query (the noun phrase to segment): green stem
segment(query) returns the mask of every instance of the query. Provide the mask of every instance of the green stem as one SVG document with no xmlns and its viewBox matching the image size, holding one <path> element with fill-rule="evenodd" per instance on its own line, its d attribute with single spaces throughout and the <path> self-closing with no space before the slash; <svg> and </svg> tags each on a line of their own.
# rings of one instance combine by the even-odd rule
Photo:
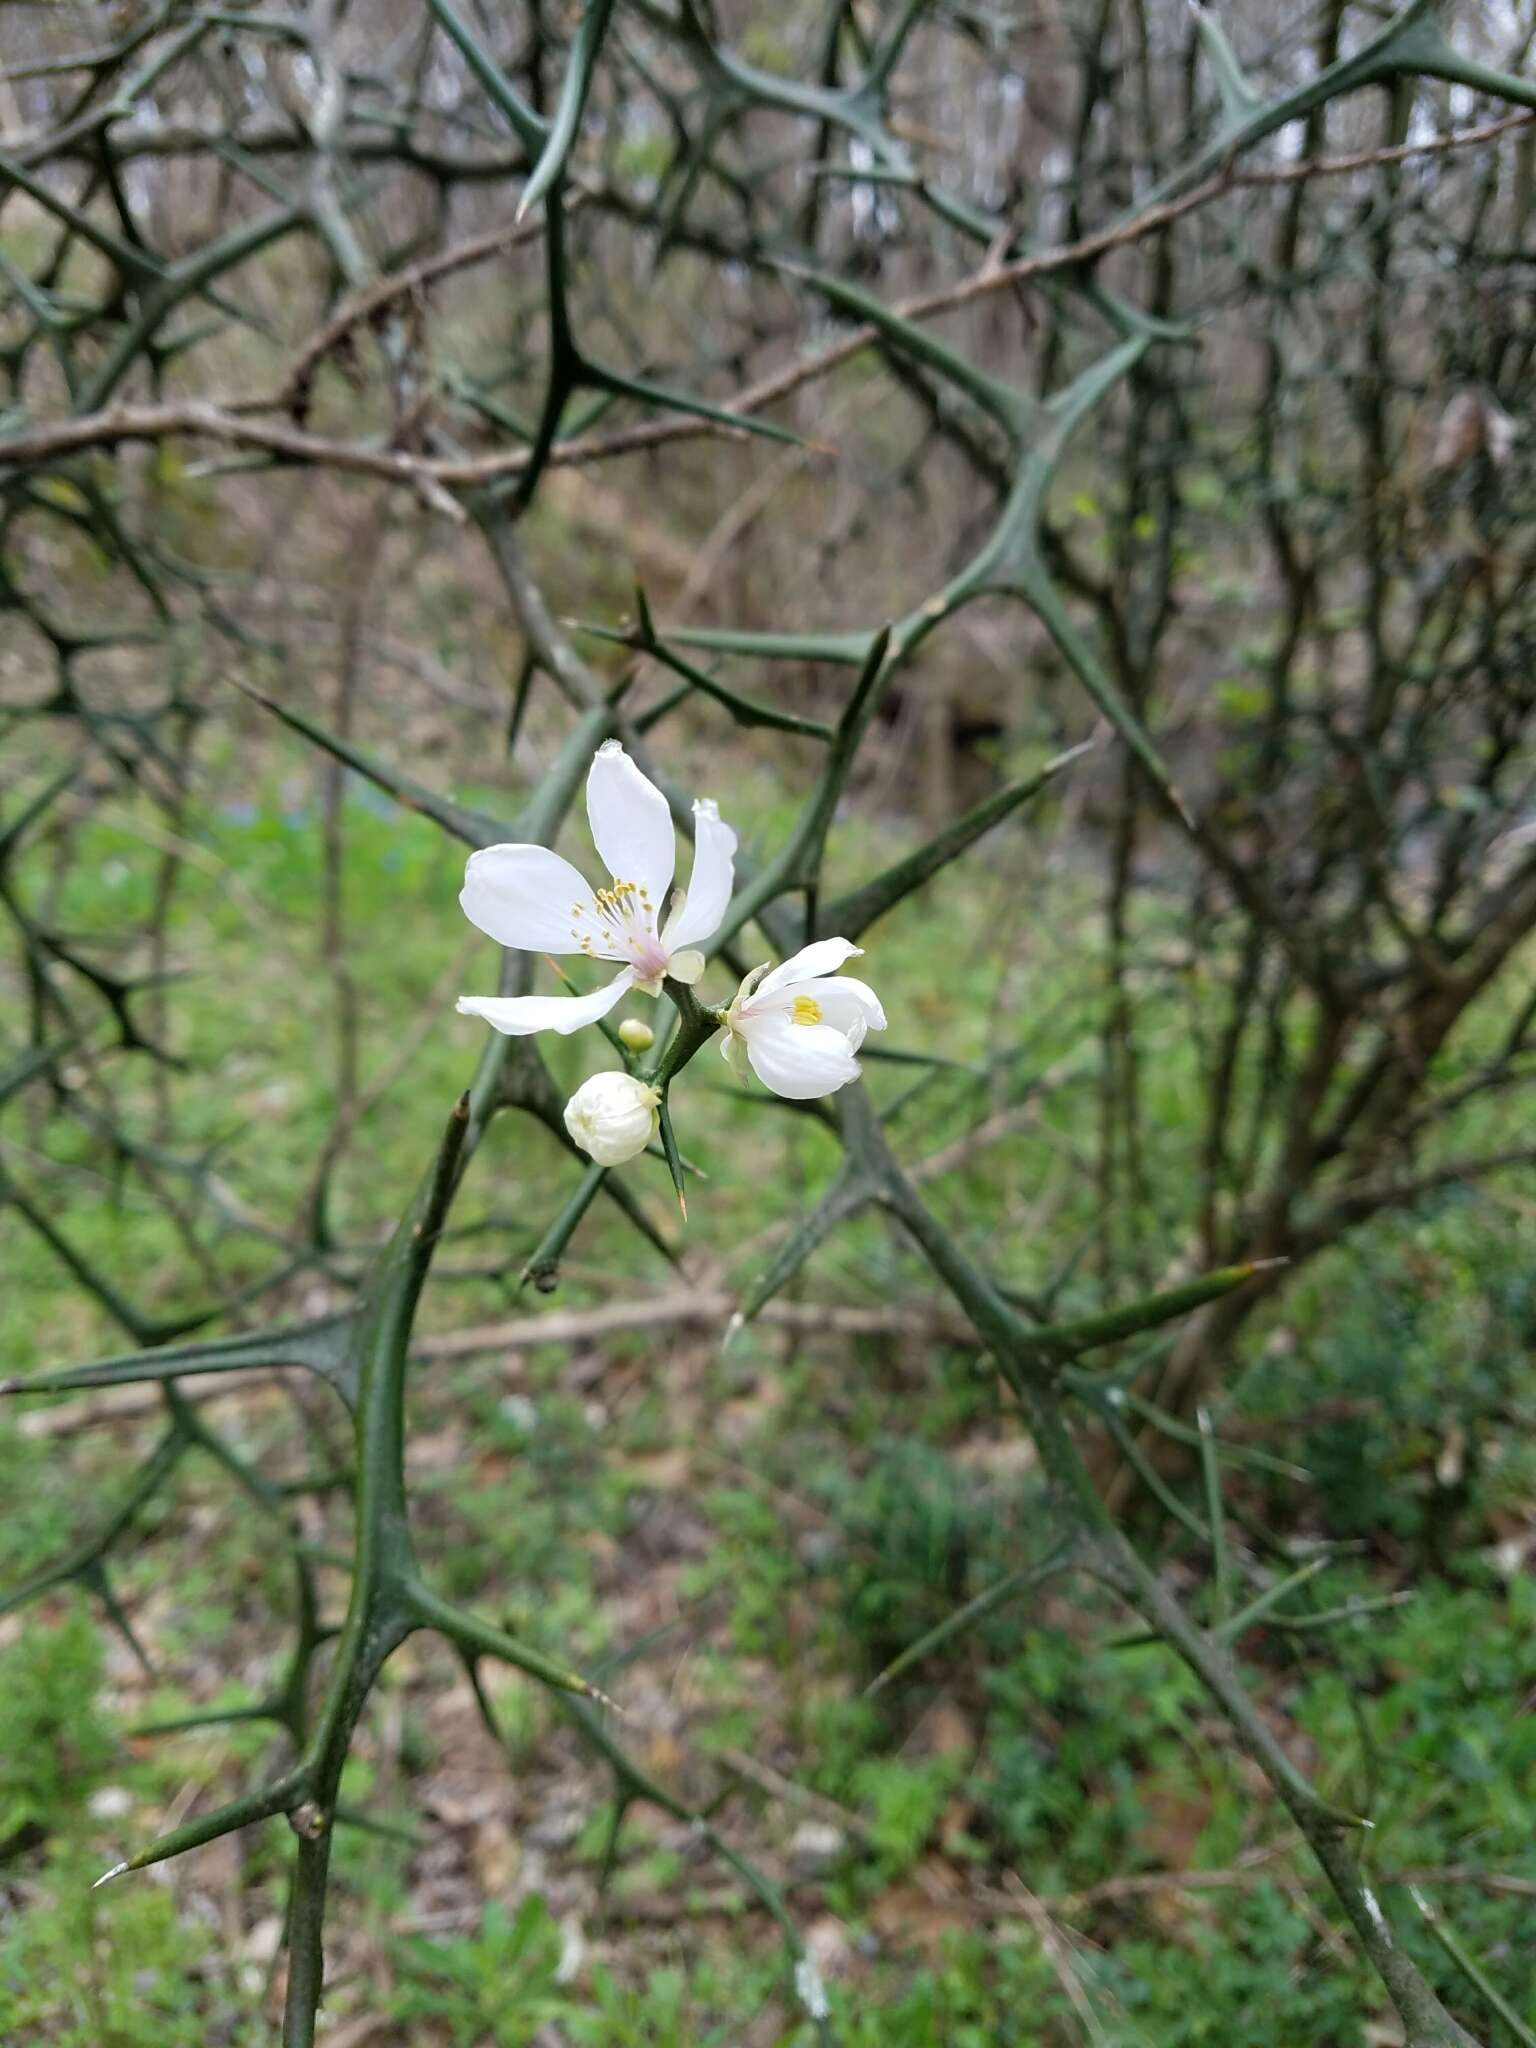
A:
<svg viewBox="0 0 1536 2048">
<path fill-rule="evenodd" d="M 1020 1396 L 1066 1532 L 1077 1530 L 1085 1564 L 1127 1601 L 1200 1679 L 1291 1815 L 1329 1880 L 1367 1958 L 1376 1970 L 1403 2021 L 1409 2048 L 1477 2048 L 1442 2005 L 1392 1928 L 1342 1837 L 1365 1823 L 1328 1805 L 1296 1769 L 1250 1697 L 1233 1657 L 1219 1639 L 1197 1627 L 1157 1572 L 1143 1560 L 1115 1522 L 1098 1491 L 1063 1416 L 1060 1393 L 1039 1367 L 1027 1340 L 1018 1342 L 1018 1320 L 994 1286 L 939 1224 L 897 1166 L 872 1115 L 845 1114 L 844 1134 L 860 1148 L 867 1168 L 882 1184 L 884 1200 L 920 1245 L 933 1267 L 989 1342 Z"/>
</svg>

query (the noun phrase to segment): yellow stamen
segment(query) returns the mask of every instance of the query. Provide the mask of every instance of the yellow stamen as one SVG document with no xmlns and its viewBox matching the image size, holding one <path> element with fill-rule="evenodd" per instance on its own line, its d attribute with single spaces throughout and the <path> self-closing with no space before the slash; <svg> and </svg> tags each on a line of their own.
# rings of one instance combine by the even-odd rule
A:
<svg viewBox="0 0 1536 2048">
<path fill-rule="evenodd" d="M 795 998 L 791 1007 L 790 1016 L 793 1023 L 804 1025 L 818 1025 L 823 1019 L 823 1012 L 817 1001 L 812 996 L 802 995 Z"/>
</svg>

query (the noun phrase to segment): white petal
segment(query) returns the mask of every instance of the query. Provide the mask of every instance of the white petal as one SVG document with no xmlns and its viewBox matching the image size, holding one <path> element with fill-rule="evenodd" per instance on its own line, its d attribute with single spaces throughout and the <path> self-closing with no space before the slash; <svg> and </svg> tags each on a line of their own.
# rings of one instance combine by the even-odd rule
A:
<svg viewBox="0 0 1536 2048">
<path fill-rule="evenodd" d="M 752 995 L 763 978 L 770 970 L 771 963 L 765 962 L 750 970 L 743 978 L 730 1007 L 733 1014 L 748 1003 Z"/>
<path fill-rule="evenodd" d="M 774 1007 L 790 1008 L 800 997 L 808 997 L 815 1001 L 821 1012 L 822 1021 L 843 1033 L 849 1039 L 851 1048 L 856 1051 L 868 1029 L 881 1030 L 886 1029 L 886 1017 L 878 998 L 866 984 L 851 977 L 837 976 L 804 983 L 780 995 Z"/>
<path fill-rule="evenodd" d="M 666 798 L 636 767 L 618 741 L 607 741 L 598 749 L 588 774 L 586 797 L 589 822 L 596 847 L 614 879 L 631 881 L 646 889 L 658 921 L 666 901 L 675 869 L 675 831 Z"/>
<path fill-rule="evenodd" d="M 668 949 L 691 946 L 712 936 L 721 922 L 732 895 L 737 834 L 719 818 L 718 807 L 711 799 L 699 799 L 694 803 L 695 831 L 693 860 L 686 897 L 680 908 L 671 915 L 662 934 Z"/>
<path fill-rule="evenodd" d="M 770 972 L 755 990 L 755 999 L 771 995 L 782 989 L 833 973 L 849 958 L 859 956 L 863 950 L 840 938 L 829 938 L 809 945 Z"/>
<path fill-rule="evenodd" d="M 520 1036 L 547 1030 L 566 1035 L 598 1020 L 613 1009 L 632 985 L 633 975 L 626 969 L 613 982 L 587 996 L 571 997 L 459 998 L 456 1007 L 461 1014 L 479 1016 L 505 1035 Z"/>
<path fill-rule="evenodd" d="M 858 1077 L 860 1069 L 844 1033 L 828 1025 L 797 1025 L 779 1012 L 749 1021 L 746 1034 L 748 1060 L 760 1080 L 775 1093 L 790 1099 L 803 1100 L 830 1094 Z"/>
<path fill-rule="evenodd" d="M 571 928 L 584 920 L 572 914 L 572 906 L 590 903 L 591 887 L 571 864 L 545 847 L 528 844 L 500 844 L 474 852 L 468 862 L 459 902 L 470 921 L 502 945 L 532 951 L 571 953 L 581 950 Z"/>
</svg>

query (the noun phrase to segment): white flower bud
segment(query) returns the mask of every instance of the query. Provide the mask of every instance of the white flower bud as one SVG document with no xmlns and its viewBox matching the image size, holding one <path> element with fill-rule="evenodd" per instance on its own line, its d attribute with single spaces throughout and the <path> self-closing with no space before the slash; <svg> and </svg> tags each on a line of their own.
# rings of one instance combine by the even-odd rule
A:
<svg viewBox="0 0 1536 2048">
<path fill-rule="evenodd" d="M 657 1134 L 659 1092 L 633 1076 L 622 1072 L 604 1071 L 589 1077 L 569 1101 L 563 1114 L 566 1127 L 576 1144 L 600 1165 L 611 1168 L 640 1154 Z"/>
<path fill-rule="evenodd" d="M 831 2009 L 823 1982 L 815 1960 L 810 1954 L 803 1954 L 796 1963 L 794 1977 L 796 1991 L 809 2017 L 819 2023 L 829 2018 Z"/>
<path fill-rule="evenodd" d="M 623 1020 L 618 1027 L 618 1036 L 625 1046 L 636 1052 L 648 1050 L 653 1046 L 655 1039 L 654 1030 L 639 1018 L 630 1017 Z"/>
</svg>

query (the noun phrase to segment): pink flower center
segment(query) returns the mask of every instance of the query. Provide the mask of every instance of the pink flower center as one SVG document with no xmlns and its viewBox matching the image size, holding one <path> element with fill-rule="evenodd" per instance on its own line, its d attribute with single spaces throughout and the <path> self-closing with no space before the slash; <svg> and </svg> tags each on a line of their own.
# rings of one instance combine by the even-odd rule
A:
<svg viewBox="0 0 1536 2048">
<path fill-rule="evenodd" d="M 662 943 L 656 925 L 656 909 L 646 888 L 632 881 L 616 878 L 610 888 L 596 891 L 588 903 L 572 905 L 572 934 L 587 958 L 620 960 L 631 967 L 639 981 L 650 981 L 666 974 L 671 956 Z"/>
<path fill-rule="evenodd" d="M 643 981 L 666 975 L 671 955 L 653 930 L 640 935 L 630 934 L 629 943 L 632 950 L 632 962 L 637 978 Z"/>
</svg>

